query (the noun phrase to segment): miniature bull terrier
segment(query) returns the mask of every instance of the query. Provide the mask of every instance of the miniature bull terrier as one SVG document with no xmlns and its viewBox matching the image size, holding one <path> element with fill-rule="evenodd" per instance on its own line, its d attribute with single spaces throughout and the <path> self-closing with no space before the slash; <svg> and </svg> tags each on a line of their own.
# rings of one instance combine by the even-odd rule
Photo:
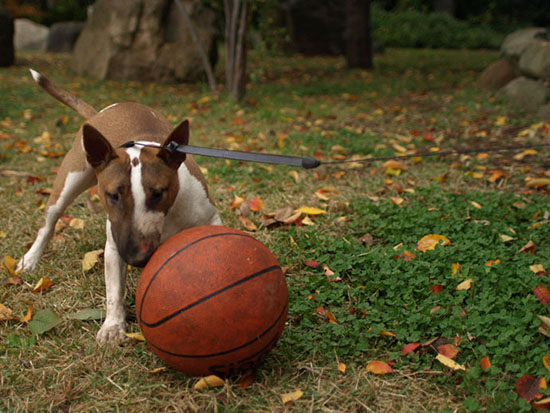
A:
<svg viewBox="0 0 550 413">
<path fill-rule="evenodd" d="M 161 147 L 170 143 L 187 144 L 189 139 L 189 123 L 186 119 L 173 129 L 168 121 L 149 107 L 136 103 L 120 103 L 111 105 L 98 112 L 93 107 L 54 84 L 37 72 L 31 69 L 32 78 L 48 93 L 87 119 L 78 132 L 71 148 L 64 158 L 56 176 L 51 194 L 46 206 L 45 221 L 32 246 L 18 264 L 18 270 L 33 271 L 54 231 L 56 222 L 70 203 L 81 193 L 97 183 L 100 201 L 107 212 L 106 231 L 106 243 L 104 251 L 106 296 L 106 318 L 97 335 L 97 342 L 101 344 L 111 341 L 122 341 L 125 337 L 126 327 L 124 301 L 127 264 L 134 266 L 144 266 L 157 247 L 164 241 L 183 229 L 200 225 L 221 225 L 219 214 L 208 192 L 204 177 L 195 161 L 188 155 L 162 150 Z M 120 147 L 129 141 L 138 143 L 129 147 Z"/>
</svg>

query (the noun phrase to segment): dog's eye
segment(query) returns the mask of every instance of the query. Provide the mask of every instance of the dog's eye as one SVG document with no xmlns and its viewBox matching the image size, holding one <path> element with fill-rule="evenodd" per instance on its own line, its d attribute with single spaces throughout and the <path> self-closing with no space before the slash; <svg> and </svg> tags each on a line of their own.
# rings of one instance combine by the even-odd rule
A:
<svg viewBox="0 0 550 413">
<path fill-rule="evenodd" d="M 157 202 L 161 200 L 164 194 L 167 190 L 169 188 L 163 188 L 159 189 L 151 188 L 151 200 L 155 202 Z"/>
<path fill-rule="evenodd" d="M 106 197 L 112 204 L 116 204 L 118 203 L 120 199 L 120 195 L 118 192 L 116 193 L 105 192 Z"/>
</svg>

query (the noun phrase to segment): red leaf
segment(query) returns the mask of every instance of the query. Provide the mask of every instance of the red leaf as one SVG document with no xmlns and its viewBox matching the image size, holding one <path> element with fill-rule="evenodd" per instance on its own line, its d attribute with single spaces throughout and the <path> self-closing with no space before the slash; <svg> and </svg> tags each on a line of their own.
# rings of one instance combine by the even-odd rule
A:
<svg viewBox="0 0 550 413">
<path fill-rule="evenodd" d="M 307 267 L 315 269 L 319 267 L 319 263 L 317 261 L 313 260 L 306 260 L 305 262 L 304 260 L 304 265 L 308 266 Z"/>
<path fill-rule="evenodd" d="M 482 358 L 480 362 L 481 366 L 481 368 L 485 370 L 490 368 L 491 366 L 491 364 L 489 356 L 486 356 Z"/>
<path fill-rule="evenodd" d="M 546 286 L 542 284 L 538 286 L 533 288 L 533 291 L 541 303 L 542 305 L 547 306 L 550 304 L 550 292 Z"/>
<path fill-rule="evenodd" d="M 431 293 L 437 294 L 441 293 L 443 288 L 442 285 L 436 284 L 433 285 L 429 287 Z"/>
<path fill-rule="evenodd" d="M 447 357 L 451 359 L 452 359 L 458 354 L 458 350 L 454 344 L 444 344 L 437 347 L 437 351 Z"/>
<path fill-rule="evenodd" d="M 402 350 L 402 356 L 404 356 L 416 350 L 420 345 L 420 343 L 416 342 L 412 342 L 414 343 L 410 343 L 404 346 Z"/>
<path fill-rule="evenodd" d="M 542 388 L 544 388 L 545 380 L 528 375 L 524 375 L 516 381 L 516 389 L 519 397 L 526 399 L 528 403 L 543 396 L 540 390 Z"/>
</svg>

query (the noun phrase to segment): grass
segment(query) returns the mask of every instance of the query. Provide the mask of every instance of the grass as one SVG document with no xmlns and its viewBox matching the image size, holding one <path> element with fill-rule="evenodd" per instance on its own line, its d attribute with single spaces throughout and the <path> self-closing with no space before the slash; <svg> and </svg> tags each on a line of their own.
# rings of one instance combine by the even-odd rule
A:
<svg viewBox="0 0 550 413">
<path fill-rule="evenodd" d="M 350 411 L 529 411 L 529 406 L 515 391 L 516 380 L 526 374 L 550 379 L 542 359 L 548 352 L 548 338 L 540 333 L 538 315 L 550 315 L 532 291 L 540 284 L 548 285 L 547 273 L 535 274 L 529 267 L 538 264 L 550 269 L 548 190 L 526 187 L 526 178 L 548 178 L 547 150 L 533 155 L 509 153 L 424 158 L 423 162 L 406 161 L 407 169 L 397 173 L 376 162 L 359 167 L 329 166 L 310 171 L 204 158 L 197 159 L 207 171 L 209 185 L 226 225 L 243 228 L 229 202 L 237 195 L 251 199 L 259 195 L 267 212 L 307 205 L 327 210 L 327 214 L 311 218 L 314 225 L 264 227 L 261 212 L 248 216 L 260 228 L 253 234 L 271 249 L 285 268 L 290 294 L 289 322 L 278 345 L 270 354 L 250 387 L 242 389 L 235 380 L 222 387 L 201 392 L 191 390 L 196 380 L 170 369 L 153 374 L 162 364 L 143 343 L 130 340 L 122 345 L 98 347 L 94 339 L 102 320 L 75 321 L 67 316 L 81 309 L 104 309 L 104 291 L 101 266 L 83 273 L 80 262 L 86 252 L 104 247 L 104 216 L 89 193 L 82 194 L 66 213 L 85 221 L 83 229 L 61 228 L 34 273 L 23 275 L 24 285 L 9 284 L 7 271 L 1 272 L 0 302 L 21 318 L 32 302 L 35 316 L 41 310 L 54 308 L 62 323 L 42 334 L 35 334 L 25 322 L 0 321 L 0 410 L 9 411 Z M 175 123 L 185 117 L 192 118 L 192 143 L 206 146 L 318 156 L 325 160 L 343 155 L 378 156 L 393 155 L 402 147 L 409 151 L 456 147 L 464 148 L 547 142 L 550 126 L 503 104 L 474 86 L 478 73 L 498 56 L 495 52 L 390 49 L 376 60 L 374 71 L 347 70 L 342 59 L 250 56 L 251 81 L 244 105 L 209 97 L 204 85 L 165 85 L 91 80 L 71 73 L 69 56 L 22 54 L 16 67 L 0 69 L 0 192 L 2 255 L 21 257 L 41 225 L 46 189 L 52 185 L 61 152 L 67 151 L 82 120 L 36 87 L 26 71 L 30 65 L 98 108 L 117 101 L 134 100 L 153 106 Z M 466 372 L 454 371 L 435 361 L 438 344 L 456 344 L 456 361 L 466 367 Z M 427 234 L 443 234 L 452 243 L 424 252 L 415 249 L 418 241 Z M 133 296 L 140 271 L 130 271 L 127 299 L 131 331 L 137 331 Z M 374 359 L 392 363 L 394 372 L 380 377 L 366 371 L 366 364 Z M 50 290 L 33 294 L 30 289 L 43 276 L 56 282 Z M 305 393 L 299 400 L 283 405 L 279 395 L 300 389 Z M 407 343 L 426 343 L 438 339 L 403 357 L 400 352 Z M 483 371 L 479 360 L 489 355 L 492 367 Z M 471 288 L 457 292 L 456 286 L 471 278 Z M 46 130 L 52 137 L 51 144 L 37 138 Z M 328 279 L 324 274 L 324 264 L 336 274 Z M 337 369 L 339 361 L 348 366 L 344 375 Z M 531 240 L 537 249 L 520 251 Z M 316 269 L 304 264 L 308 259 L 319 263 Z"/>
</svg>

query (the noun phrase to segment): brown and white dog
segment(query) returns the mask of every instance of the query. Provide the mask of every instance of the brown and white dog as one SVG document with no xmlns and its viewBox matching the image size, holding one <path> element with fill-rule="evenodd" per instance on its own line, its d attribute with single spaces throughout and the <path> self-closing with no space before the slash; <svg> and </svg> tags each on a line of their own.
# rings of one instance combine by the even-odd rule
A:
<svg viewBox="0 0 550 413">
<path fill-rule="evenodd" d="M 99 196 L 107 213 L 105 254 L 106 318 L 97 335 L 98 343 L 123 340 L 126 327 L 124 301 L 127 265 L 143 266 L 161 243 L 183 229 L 200 225 L 222 225 L 216 208 L 208 193 L 204 178 L 198 166 L 190 156 L 137 145 L 127 148 L 119 148 L 127 141 L 138 141 L 159 147 L 174 141 L 180 144 L 187 144 L 189 139 L 189 124 L 186 119 L 174 129 L 164 118 L 149 107 L 136 103 L 120 103 L 109 106 L 99 112 L 89 105 L 53 83 L 37 72 L 31 69 L 34 80 L 51 95 L 74 110 L 86 119 L 59 169 L 46 209 L 45 224 L 39 231 L 35 241 L 18 265 L 19 270 L 32 271 L 35 267 L 54 232 L 55 224 L 69 204 L 81 193 L 97 183 Z"/>
</svg>

